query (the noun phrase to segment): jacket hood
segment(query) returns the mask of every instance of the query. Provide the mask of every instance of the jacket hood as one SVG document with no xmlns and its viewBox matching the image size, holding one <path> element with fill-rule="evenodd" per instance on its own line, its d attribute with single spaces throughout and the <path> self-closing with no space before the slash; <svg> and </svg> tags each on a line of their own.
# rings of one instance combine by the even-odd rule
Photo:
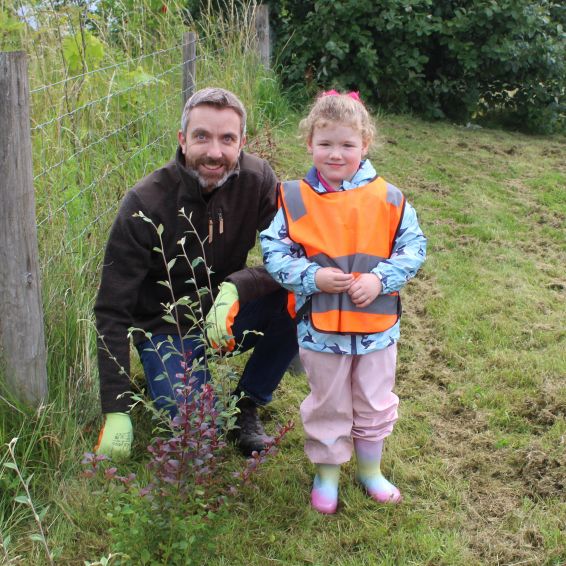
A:
<svg viewBox="0 0 566 566">
<path fill-rule="evenodd" d="M 361 161 L 358 171 L 350 181 L 344 180 L 339 190 L 346 190 L 369 183 L 372 180 L 378 175 L 375 169 L 368 158 Z M 308 171 L 304 178 L 305 181 L 318 192 L 327 192 L 323 185 L 319 182 L 317 169 L 313 166 Z"/>
</svg>

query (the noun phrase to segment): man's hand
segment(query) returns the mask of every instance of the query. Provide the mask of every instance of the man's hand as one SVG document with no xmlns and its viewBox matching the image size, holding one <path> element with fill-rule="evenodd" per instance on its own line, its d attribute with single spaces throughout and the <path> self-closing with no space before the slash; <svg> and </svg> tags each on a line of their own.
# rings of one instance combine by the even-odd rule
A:
<svg viewBox="0 0 566 566">
<path fill-rule="evenodd" d="M 133 430 L 131 420 L 129 415 L 125 413 L 108 413 L 104 415 L 105 420 L 102 428 L 100 432 L 97 444 L 94 449 L 97 454 L 104 454 L 115 460 L 124 460 L 130 457 L 131 447 L 133 436 Z"/>
<path fill-rule="evenodd" d="M 353 274 L 346 274 L 340 269 L 332 267 L 318 269 L 315 274 L 315 281 L 316 285 L 322 292 L 331 293 L 340 293 L 348 290 L 354 279 Z"/>
<path fill-rule="evenodd" d="M 234 349 L 235 345 L 235 341 L 232 335 L 232 327 L 235 318 L 239 310 L 239 298 L 237 289 L 235 285 L 228 282 L 223 282 L 220 287 L 218 295 L 213 305 L 206 318 L 205 327 L 206 337 L 213 348 L 225 348 L 230 351 Z"/>
<path fill-rule="evenodd" d="M 351 285 L 348 290 L 348 293 L 352 301 L 357 307 L 364 308 L 370 305 L 377 297 L 381 293 L 382 287 L 382 283 L 378 276 L 372 273 L 363 273 L 358 276 Z"/>
</svg>

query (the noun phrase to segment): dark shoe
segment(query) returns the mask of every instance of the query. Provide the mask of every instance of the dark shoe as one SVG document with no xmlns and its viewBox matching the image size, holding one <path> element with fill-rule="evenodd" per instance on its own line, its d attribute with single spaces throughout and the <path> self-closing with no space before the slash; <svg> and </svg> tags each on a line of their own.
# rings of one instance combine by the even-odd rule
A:
<svg viewBox="0 0 566 566">
<path fill-rule="evenodd" d="M 273 437 L 267 435 L 259 418 L 257 412 L 257 404 L 248 398 L 243 397 L 236 405 L 240 411 L 236 418 L 236 427 L 229 432 L 228 438 L 235 442 L 241 452 L 246 456 L 251 456 L 254 451 L 260 452 L 266 449 L 267 445 L 274 441 Z"/>
</svg>

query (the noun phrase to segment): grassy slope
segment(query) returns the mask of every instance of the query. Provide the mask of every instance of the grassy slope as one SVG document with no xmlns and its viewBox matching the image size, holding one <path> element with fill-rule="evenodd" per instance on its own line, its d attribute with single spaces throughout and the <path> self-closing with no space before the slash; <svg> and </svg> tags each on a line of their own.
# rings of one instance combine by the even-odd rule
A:
<svg viewBox="0 0 566 566">
<path fill-rule="evenodd" d="M 384 469 L 402 489 L 406 500 L 398 509 L 381 508 L 368 501 L 353 482 L 353 465 L 346 466 L 342 478 L 340 512 L 334 517 L 319 516 L 307 508 L 312 469 L 303 454 L 298 406 L 306 391 L 305 378 L 287 376 L 269 413 L 276 422 L 292 417 L 298 424 L 279 456 L 264 469 L 258 491 L 251 491 L 235 512 L 233 527 L 213 564 L 333 564 L 337 565 L 404 564 L 562 564 L 566 558 L 563 534 L 566 512 L 563 500 L 565 453 L 566 373 L 564 315 L 566 250 L 564 232 L 566 215 L 565 172 L 560 157 L 565 151 L 564 140 L 527 137 L 499 131 L 473 130 L 399 117 L 385 117 L 380 120 L 383 143 L 371 156 L 380 173 L 403 189 L 419 213 L 421 223 L 429 239 L 429 256 L 424 268 L 406 290 L 397 390 L 401 400 L 400 420 L 385 450 Z M 287 178 L 299 176 L 308 164 L 300 143 L 290 134 L 277 140 L 277 151 L 271 156 L 278 173 Z"/>
<path fill-rule="evenodd" d="M 416 208 L 430 245 L 426 266 L 405 291 L 397 391 L 401 399 L 401 418 L 385 451 L 384 470 L 402 489 L 406 501 L 394 510 L 372 504 L 353 482 L 353 465 L 344 466 L 339 514 L 323 518 L 308 508 L 312 470 L 303 453 L 298 407 L 307 390 L 304 376 L 287 376 L 266 415 L 270 425 L 292 418 L 297 424 L 279 453 L 258 475 L 258 489 L 248 489 L 235 504 L 218 546 L 205 563 L 214 565 L 315 564 L 319 565 L 432 564 L 563 564 L 566 550 L 560 531 L 566 520 L 566 509 L 561 499 L 564 481 L 565 389 L 566 361 L 564 355 L 565 243 L 564 148 L 564 140 L 528 137 L 496 131 L 470 130 L 401 117 L 381 118 L 382 144 L 371 156 L 380 173 L 403 189 Z M 106 507 L 92 485 L 78 477 L 80 453 L 89 449 L 96 433 L 96 385 L 91 378 L 72 382 L 68 398 L 59 399 L 31 420 L 22 418 L 19 464 L 36 475 L 32 484 L 35 503 L 51 505 L 46 520 L 50 548 L 57 550 L 59 564 L 78 564 L 110 553 Z M 251 148 L 269 158 L 282 178 L 299 177 L 309 162 L 292 124 L 284 131 L 263 131 L 251 141 Z M 3 502 L 2 535 L 11 534 L 11 550 L 4 559 L 23 564 L 42 564 L 42 549 L 22 536 L 36 529 L 24 507 Z M 150 427 L 144 415 L 136 414 L 136 457 L 127 468 L 139 472 Z M 8 474 L 0 474 L 0 487 L 8 494 L 19 490 Z M 15 413 L 1 411 L 2 430 L 13 431 Z M 92 364 L 89 351 L 80 352 L 85 368 Z M 234 467 L 241 460 L 234 452 Z"/>
</svg>

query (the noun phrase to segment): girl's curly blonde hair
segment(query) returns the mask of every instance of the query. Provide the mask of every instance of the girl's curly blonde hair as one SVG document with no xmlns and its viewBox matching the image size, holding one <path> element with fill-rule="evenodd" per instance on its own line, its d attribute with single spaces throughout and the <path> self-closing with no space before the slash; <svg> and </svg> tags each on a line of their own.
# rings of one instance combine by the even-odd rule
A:
<svg viewBox="0 0 566 566">
<path fill-rule="evenodd" d="M 369 146 L 373 143 L 376 133 L 373 121 L 367 110 L 362 102 L 349 94 L 323 94 L 315 100 L 307 117 L 300 121 L 299 130 L 307 143 L 311 143 L 315 127 L 321 128 L 326 126 L 330 123 L 340 123 L 358 130 L 361 134 L 363 143 Z"/>
</svg>

